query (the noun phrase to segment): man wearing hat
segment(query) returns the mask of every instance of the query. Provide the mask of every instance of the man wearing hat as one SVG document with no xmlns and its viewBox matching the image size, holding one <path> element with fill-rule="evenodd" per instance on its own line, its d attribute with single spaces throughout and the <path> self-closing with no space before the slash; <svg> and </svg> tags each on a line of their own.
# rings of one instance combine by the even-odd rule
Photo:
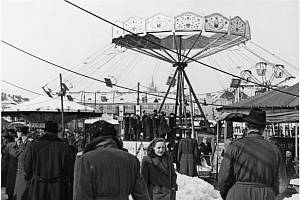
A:
<svg viewBox="0 0 300 200">
<path fill-rule="evenodd" d="M 74 178 L 74 189 L 73 196 L 74 200 L 128 200 L 128 196 L 131 195 L 134 200 L 149 200 L 148 191 L 140 172 L 140 165 L 138 159 L 134 156 L 123 150 L 122 149 L 122 144 L 117 136 L 117 132 L 113 125 L 105 121 L 101 120 L 93 124 L 90 130 L 92 141 L 85 149 L 82 156 L 75 161 Z"/>
<path fill-rule="evenodd" d="M 31 142 L 25 150 L 24 157 L 24 163 L 25 179 L 31 183 L 29 185 L 27 199 L 34 200 L 40 200 L 44 199 L 51 200 L 65 200 L 72 199 L 72 195 L 69 187 L 72 187 L 73 167 L 71 156 L 68 150 L 68 144 L 64 142 L 59 138 L 57 136 L 58 130 L 59 132 L 57 123 L 52 121 L 45 122 L 44 134 L 40 137 L 38 141 Z"/>
<path fill-rule="evenodd" d="M 17 129 L 18 140 L 20 141 L 20 145 L 17 152 L 17 160 L 18 158 L 17 170 L 15 186 L 14 191 L 14 195 L 13 199 L 16 200 L 20 200 L 26 195 L 25 191 L 29 181 L 25 180 L 24 173 L 24 151 L 27 146 L 32 140 L 33 139 L 29 137 L 29 134 L 28 127 L 20 127 L 18 131 Z"/>
<path fill-rule="evenodd" d="M 287 182 L 285 166 L 283 158 L 277 146 L 274 145 L 265 140 L 262 135 L 266 125 L 266 113 L 260 109 L 251 109 L 249 114 L 244 119 L 245 122 L 248 129 L 248 135 L 231 143 L 228 147 L 224 155 L 220 169 L 219 176 L 219 185 L 220 193 L 223 199 L 232 200 L 274 200 L 276 196 L 284 191 L 287 185 Z"/>
</svg>

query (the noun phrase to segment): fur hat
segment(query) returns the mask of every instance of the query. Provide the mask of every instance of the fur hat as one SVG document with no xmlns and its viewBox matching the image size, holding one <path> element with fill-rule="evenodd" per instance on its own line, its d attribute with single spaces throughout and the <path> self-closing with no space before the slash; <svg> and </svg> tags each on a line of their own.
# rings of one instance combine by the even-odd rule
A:
<svg viewBox="0 0 300 200">
<path fill-rule="evenodd" d="M 20 127 L 19 126 L 18 131 L 22 133 L 22 135 L 27 135 L 28 133 L 28 131 L 29 127 L 25 126 L 24 127 Z"/>
<path fill-rule="evenodd" d="M 245 122 L 247 122 L 251 124 L 259 125 L 263 126 L 269 124 L 266 121 L 266 112 L 258 108 L 252 108 L 249 113 L 248 115 L 247 115 L 243 118 Z"/>
<path fill-rule="evenodd" d="M 112 124 L 108 123 L 107 121 L 101 120 L 92 124 L 92 125 L 90 129 L 90 133 L 92 137 L 93 138 L 94 138 L 102 136 L 117 136 L 117 131 Z"/>
<path fill-rule="evenodd" d="M 59 132 L 58 125 L 56 122 L 51 121 L 47 121 L 45 124 L 45 128 L 44 126 L 43 130 L 48 132 L 57 133 Z"/>
</svg>

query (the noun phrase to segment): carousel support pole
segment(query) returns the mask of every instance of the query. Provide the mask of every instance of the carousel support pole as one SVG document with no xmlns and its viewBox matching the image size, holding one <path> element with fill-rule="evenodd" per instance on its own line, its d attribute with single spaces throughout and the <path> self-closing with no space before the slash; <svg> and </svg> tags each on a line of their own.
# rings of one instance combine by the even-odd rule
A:
<svg viewBox="0 0 300 200">
<path fill-rule="evenodd" d="M 178 71 L 178 68 L 177 68 L 173 76 L 170 84 L 165 95 L 161 104 L 159 108 L 158 114 L 159 113 L 160 113 L 167 97 L 172 86 Z"/>
<path fill-rule="evenodd" d="M 191 113 L 191 122 L 192 130 L 192 134 L 195 139 L 197 139 L 196 134 L 194 128 L 194 120 L 193 105 L 192 96 L 191 92 L 191 88 L 189 88 L 190 103 Z"/>
<path fill-rule="evenodd" d="M 181 94 L 182 87 L 181 89 L 182 85 L 181 83 L 182 79 L 182 72 L 181 70 L 179 71 L 180 77 L 179 81 L 178 79 L 179 83 L 179 87 L 178 91 L 179 95 L 179 118 L 180 126 L 182 126 L 182 92 Z"/>
<path fill-rule="evenodd" d="M 61 116 L 62 130 L 62 136 L 64 136 L 64 114 L 63 99 L 63 91 L 62 80 L 62 76 L 61 74 L 59 75 L 60 79 L 60 89 L 61 95 L 60 93 L 61 97 Z"/>
<path fill-rule="evenodd" d="M 183 73 L 183 74 L 188 84 L 191 89 L 192 94 L 200 111 L 200 112 L 204 119 L 205 123 L 209 129 L 209 123 L 201 107 L 200 102 L 199 102 L 197 97 L 194 91 L 188 78 L 184 70 Z"/>
<path fill-rule="evenodd" d="M 176 96 L 175 111 L 175 118 L 176 120 L 178 107 L 179 103 L 178 105 L 179 99 L 179 95 L 178 97 L 179 91 L 179 86 L 180 74 L 178 73 L 176 90 Z"/>
<path fill-rule="evenodd" d="M 186 100 L 185 95 L 184 90 L 185 92 L 184 83 L 184 79 L 182 76 L 182 80 L 181 82 L 182 86 L 181 87 L 182 91 L 181 89 L 182 95 L 181 93 L 182 97 L 183 106 L 182 109 L 183 109 L 184 121 L 185 126 L 187 127 L 187 119 L 186 104 L 187 103 Z"/>
</svg>

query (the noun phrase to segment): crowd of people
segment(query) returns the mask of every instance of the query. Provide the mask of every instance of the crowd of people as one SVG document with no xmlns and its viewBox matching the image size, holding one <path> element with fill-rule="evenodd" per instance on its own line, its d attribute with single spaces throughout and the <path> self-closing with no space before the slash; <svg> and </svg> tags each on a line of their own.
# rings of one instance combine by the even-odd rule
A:
<svg viewBox="0 0 300 200">
<path fill-rule="evenodd" d="M 158 137 L 165 138 L 167 135 L 167 139 L 170 140 L 175 135 L 173 129 L 175 126 L 175 119 L 173 114 L 172 113 L 167 117 L 165 113 L 163 112 L 158 113 L 155 109 L 152 114 L 144 112 L 143 110 L 142 118 L 138 115 L 134 114 L 127 114 L 125 115 L 123 120 L 124 126 L 124 140 L 131 141 L 139 140 L 150 141 L 154 138 Z"/>
<path fill-rule="evenodd" d="M 50 121 L 45 123 L 44 133 L 37 138 L 31 138 L 27 127 L 20 128 L 16 133 L 10 129 L 2 141 L 1 187 L 5 187 L 9 200 L 72 200 L 127 200 L 130 194 L 134 200 L 175 200 L 178 189 L 176 172 L 193 177 L 198 175 L 196 166 L 201 159 L 205 159 L 212 154 L 211 146 L 207 138 L 203 138 L 201 144 L 198 145 L 197 140 L 191 137 L 191 132 L 187 131 L 184 139 L 175 138 L 167 142 L 166 133 L 162 134 L 152 132 L 153 138 L 147 149 L 147 155 L 140 161 L 133 155 L 123 148 L 123 143 L 113 125 L 105 121 L 101 120 L 93 124 L 89 131 L 90 141 L 84 146 L 79 136 L 69 133 L 64 137 L 59 136 L 58 124 Z M 265 112 L 255 110 L 251 110 L 245 121 L 248 128 L 247 136 L 232 142 L 225 151 L 219 175 L 219 181 L 220 193 L 223 199 L 246 199 L 269 200 L 274 199 L 276 195 L 283 192 L 287 185 L 287 180 L 285 164 L 278 148 L 274 145 L 263 139 L 262 134 L 266 125 Z M 78 150 L 82 150 L 82 154 L 77 154 Z"/>
</svg>

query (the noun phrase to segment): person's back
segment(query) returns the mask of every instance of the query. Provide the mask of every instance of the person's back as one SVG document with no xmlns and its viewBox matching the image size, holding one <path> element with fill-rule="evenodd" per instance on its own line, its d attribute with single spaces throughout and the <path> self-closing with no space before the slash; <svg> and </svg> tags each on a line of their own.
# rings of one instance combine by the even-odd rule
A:
<svg viewBox="0 0 300 200">
<path fill-rule="evenodd" d="M 187 134 L 189 134 L 188 137 L 180 140 L 178 148 L 178 153 L 177 157 L 179 162 L 180 162 L 180 173 L 190 176 L 196 176 L 197 174 L 196 164 L 197 160 L 197 141 L 194 139 L 190 138 L 190 133 Z"/>
<path fill-rule="evenodd" d="M 85 200 L 89 199 L 106 200 L 128 200 L 130 194 L 134 200 L 148 200 L 149 198 L 146 186 L 140 172 L 140 163 L 136 157 L 123 150 L 121 143 L 116 136 L 116 131 L 111 124 L 104 121 L 100 121 L 99 126 L 95 128 L 94 139 L 86 148 L 82 156 L 75 161 L 74 178 L 74 187 L 73 196 L 74 200 Z"/>
<path fill-rule="evenodd" d="M 266 112 L 259 109 L 252 109 L 247 117 L 245 117 L 246 125 L 249 130 L 247 136 L 241 139 L 237 139 L 229 145 L 224 155 L 221 165 L 218 178 L 220 193 L 223 199 L 234 200 L 241 200 L 239 199 L 248 200 L 274 200 L 278 194 L 283 192 L 286 186 L 286 174 L 284 162 L 281 154 L 279 150 L 275 145 L 270 143 L 263 138 L 262 134 L 264 131 L 266 123 Z"/>
<path fill-rule="evenodd" d="M 68 151 L 68 144 L 59 139 L 56 135 L 49 132 L 48 132 L 37 141 L 33 142 L 29 144 L 26 150 L 24 157 L 24 163 L 25 179 L 30 181 L 30 186 L 28 192 L 28 199 L 34 200 L 47 199 L 56 200 L 60 200 L 71 199 L 71 194 L 69 189 L 71 180 L 73 175 L 73 166 L 71 156 Z"/>
<path fill-rule="evenodd" d="M 139 171 L 139 162 L 136 157 L 130 154 L 125 151 L 115 148 L 99 148 L 85 154 L 76 161 L 76 167 L 81 166 L 81 171 L 75 174 L 75 178 L 74 187 L 78 189 L 74 196 L 74 200 L 93 199 L 110 199 L 119 200 L 128 199 L 129 194 L 135 189 L 135 181 L 138 177 Z M 81 179 L 94 180 L 88 184 L 84 182 L 75 181 Z"/>
<path fill-rule="evenodd" d="M 243 183 L 251 185 L 257 183 L 257 185 L 263 185 L 268 186 L 263 188 L 257 187 L 243 187 L 245 193 L 248 194 L 252 191 L 256 194 L 272 195 L 273 194 L 268 194 L 274 190 L 275 194 L 279 194 L 278 188 L 278 184 L 277 177 L 279 170 L 283 170 L 284 166 L 280 166 L 280 163 L 282 163 L 282 157 L 278 148 L 274 145 L 263 139 L 262 135 L 252 134 L 242 139 L 238 140 L 234 142 L 229 146 L 227 151 L 224 157 L 229 157 L 235 160 L 234 165 L 234 172 L 233 172 L 236 183 L 243 185 Z M 255 192 L 255 190 L 265 190 L 262 192 Z M 239 191 L 240 194 L 244 192 Z"/>
</svg>

